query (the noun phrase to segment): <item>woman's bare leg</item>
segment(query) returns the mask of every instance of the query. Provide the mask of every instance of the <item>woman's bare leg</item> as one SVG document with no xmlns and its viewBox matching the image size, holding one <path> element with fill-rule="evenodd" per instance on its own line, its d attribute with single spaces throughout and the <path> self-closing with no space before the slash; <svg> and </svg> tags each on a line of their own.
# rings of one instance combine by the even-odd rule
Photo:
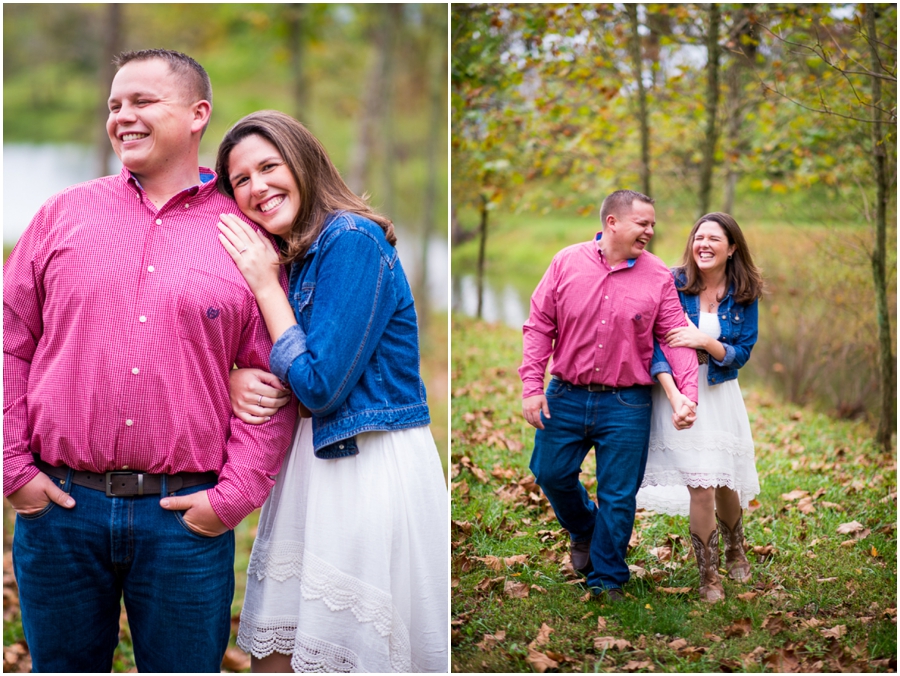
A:
<svg viewBox="0 0 900 676">
<path fill-rule="evenodd" d="M 251 673 L 292 673 L 291 660 L 292 655 L 285 655 L 275 652 L 264 658 L 251 657 Z"/>
<path fill-rule="evenodd" d="M 690 498 L 689 524 L 690 530 L 703 538 L 704 542 L 716 527 L 715 512 L 715 488 L 705 488 L 700 487 L 696 488 L 689 486 Z"/>
<path fill-rule="evenodd" d="M 715 488 L 715 508 L 720 520 L 730 527 L 733 527 L 741 515 L 742 511 L 739 499 L 738 493 L 726 486 L 719 486 Z"/>
</svg>

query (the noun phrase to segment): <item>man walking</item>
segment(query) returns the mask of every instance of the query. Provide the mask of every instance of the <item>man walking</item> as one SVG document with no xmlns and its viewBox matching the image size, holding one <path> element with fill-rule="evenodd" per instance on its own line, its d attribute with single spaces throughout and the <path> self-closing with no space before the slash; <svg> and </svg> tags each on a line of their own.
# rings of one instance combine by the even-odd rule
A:
<svg viewBox="0 0 900 676">
<path fill-rule="evenodd" d="M 108 137 L 124 166 L 121 173 L 75 186 L 52 197 L 43 205 L 14 249 L 4 270 L 4 493 L 17 512 L 13 552 L 24 629 L 36 672 L 109 672 L 118 638 L 121 597 L 125 600 L 138 670 L 160 672 L 218 672 L 228 642 L 233 591 L 234 526 L 265 501 L 290 440 L 297 409 L 286 405 L 264 425 L 249 425 L 232 416 L 228 388 L 232 364 L 267 369 L 271 342 L 251 292 L 216 236 L 221 213 L 239 213 L 233 201 L 216 192 L 214 172 L 199 166 L 199 142 L 210 116 L 212 94 L 207 72 L 191 57 L 165 49 L 120 54 L 109 98 Z"/>
<path fill-rule="evenodd" d="M 661 343 L 681 395 L 673 401 L 673 424 L 680 429 L 689 428 L 695 418 L 698 365 L 694 350 L 668 347 L 662 339 L 669 330 L 686 324 L 671 274 L 660 259 L 644 250 L 654 233 L 655 213 L 652 199 L 635 191 L 619 190 L 606 197 L 601 207 L 602 231 L 591 241 L 569 246 L 557 254 L 532 296 L 530 316 L 523 329 L 523 362 L 518 372 L 523 382 L 523 412 L 527 421 L 537 429 L 530 467 L 561 523 L 569 532 L 572 566 L 584 576 L 596 596 L 605 593 L 611 601 L 623 599 L 622 585 L 630 578 L 625 558 L 634 520 L 636 495 L 645 468 L 650 427 L 651 377 L 649 372 L 655 337 Z M 580 466 L 591 447 L 595 449 L 597 472 L 597 505 L 592 502 L 579 479 Z M 544 376 L 552 355 L 551 382 L 544 393 Z"/>
</svg>

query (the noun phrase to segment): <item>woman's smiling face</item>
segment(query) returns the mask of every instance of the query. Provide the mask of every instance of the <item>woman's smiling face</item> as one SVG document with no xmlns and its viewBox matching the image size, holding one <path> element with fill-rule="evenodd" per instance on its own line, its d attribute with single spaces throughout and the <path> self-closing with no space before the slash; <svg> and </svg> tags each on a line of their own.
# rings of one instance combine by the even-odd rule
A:
<svg viewBox="0 0 900 676">
<path fill-rule="evenodd" d="M 729 244 L 727 236 L 721 225 L 713 221 L 705 221 L 698 226 L 694 235 L 692 246 L 693 257 L 700 271 L 705 274 L 724 271 L 727 264 L 727 258 L 735 251 L 735 246 Z"/>
<path fill-rule="evenodd" d="M 243 214 L 272 234 L 284 237 L 289 233 L 300 205 L 298 186 L 288 166 L 276 147 L 263 137 L 254 134 L 246 137 L 236 144 L 230 153 L 228 178 L 233 190 L 235 200 Z"/>
</svg>

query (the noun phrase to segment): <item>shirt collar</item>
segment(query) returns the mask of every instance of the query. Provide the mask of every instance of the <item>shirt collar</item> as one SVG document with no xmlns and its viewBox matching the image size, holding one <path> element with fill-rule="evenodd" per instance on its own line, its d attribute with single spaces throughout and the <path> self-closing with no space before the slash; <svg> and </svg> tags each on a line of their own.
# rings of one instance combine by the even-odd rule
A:
<svg viewBox="0 0 900 676">
<path fill-rule="evenodd" d="M 190 187 L 184 190 L 189 196 L 194 196 L 203 189 L 206 193 L 210 187 L 214 189 L 217 176 L 213 170 L 202 166 L 198 168 L 201 184 Z M 143 193 L 144 190 L 139 181 L 127 167 L 123 166 L 120 175 L 126 182 L 135 186 Z"/>
<path fill-rule="evenodd" d="M 595 242 L 599 253 L 602 257 L 602 251 L 599 247 L 599 243 L 602 238 L 602 231 L 598 231 L 595 237 Z M 627 259 L 627 267 L 631 268 L 635 265 L 637 258 Z"/>
</svg>

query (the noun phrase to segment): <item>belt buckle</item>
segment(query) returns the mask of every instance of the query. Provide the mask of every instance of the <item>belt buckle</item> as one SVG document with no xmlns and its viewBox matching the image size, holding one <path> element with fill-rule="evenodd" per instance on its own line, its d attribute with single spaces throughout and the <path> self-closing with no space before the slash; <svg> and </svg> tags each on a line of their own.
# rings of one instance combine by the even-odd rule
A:
<svg viewBox="0 0 900 676">
<path fill-rule="evenodd" d="M 138 496 L 143 496 L 143 484 L 144 472 L 125 471 L 110 471 L 105 474 L 106 479 L 105 488 L 106 497 L 119 497 L 112 492 L 112 477 L 115 475 L 138 475 Z"/>
</svg>

